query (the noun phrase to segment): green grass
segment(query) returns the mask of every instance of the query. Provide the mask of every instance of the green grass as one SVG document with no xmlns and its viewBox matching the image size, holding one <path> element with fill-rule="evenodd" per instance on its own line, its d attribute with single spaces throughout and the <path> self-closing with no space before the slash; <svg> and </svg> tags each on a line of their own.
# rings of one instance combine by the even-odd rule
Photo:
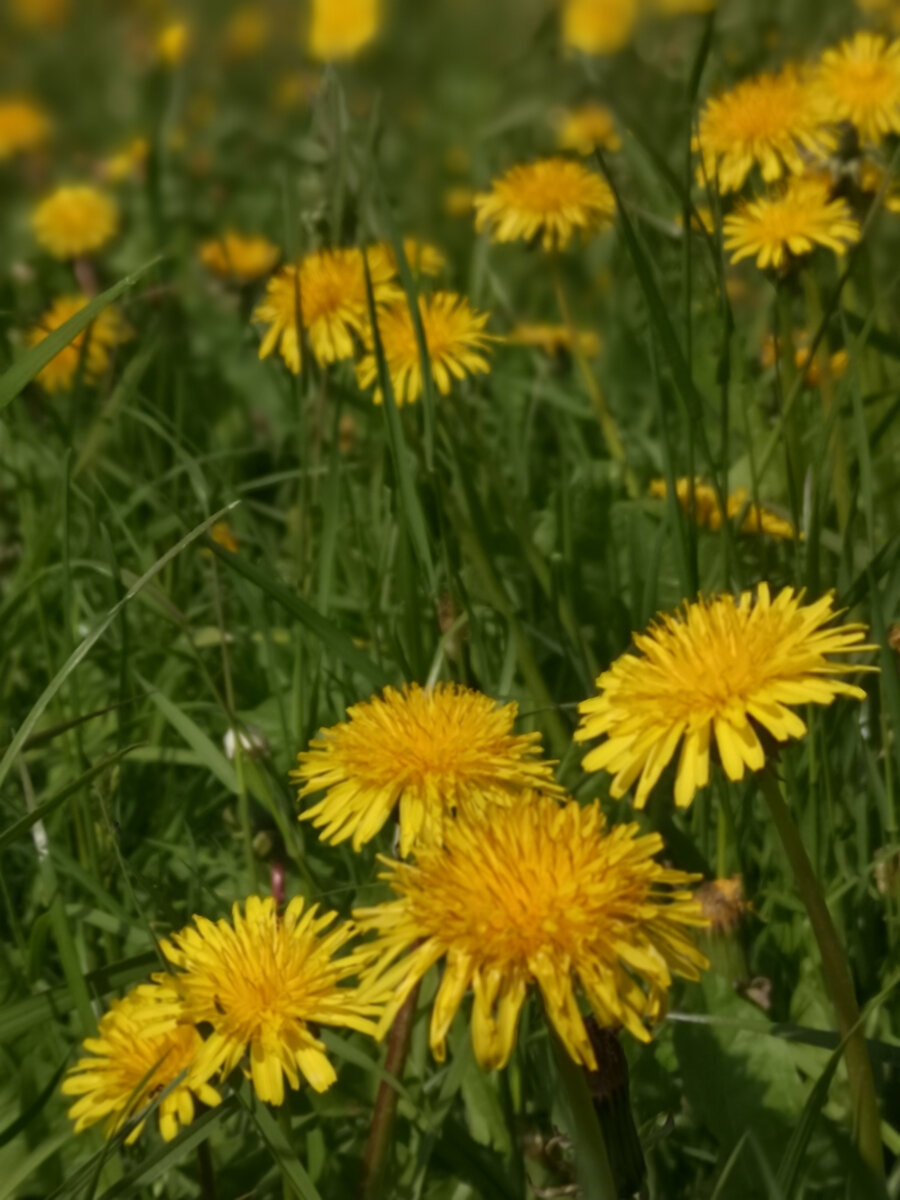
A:
<svg viewBox="0 0 900 1200">
<path fill-rule="evenodd" d="M 821 252 L 779 286 L 752 266 L 730 268 L 717 235 L 683 234 L 675 217 L 706 201 L 687 162 L 697 97 L 792 57 L 808 60 L 862 21 L 850 3 L 723 1 L 716 19 L 682 18 L 643 30 L 636 44 L 609 61 L 564 58 L 551 5 L 513 0 L 484 5 L 396 0 L 388 36 L 358 63 L 326 71 L 307 105 L 285 114 L 269 103 L 278 75 L 303 66 L 292 4 L 276 5 L 288 29 L 261 59 L 226 66 L 216 46 L 219 5 L 191 10 L 208 34 L 176 74 L 135 65 L 140 8 L 91 1 L 59 33 L 9 33 L 3 64 L 10 87 L 38 95 L 58 119 L 54 148 L 33 173 L 4 163 L 0 236 L 0 684 L 0 1198 L 355 1197 L 385 1049 L 358 1034 L 325 1035 L 340 1078 L 326 1094 L 292 1093 L 282 1123 L 235 1080 L 224 1102 L 165 1145 L 150 1124 L 135 1146 L 72 1133 L 57 1082 L 110 999 L 159 968 L 158 938 L 199 913 L 218 918 L 283 865 L 288 889 L 347 913 L 378 895 L 376 854 L 391 852 L 388 831 L 359 854 L 322 845 L 298 812 L 288 772 L 313 735 L 388 682 L 457 680 L 520 706 L 520 730 L 539 730 L 567 788 L 582 802 L 599 797 L 612 821 L 632 819 L 630 803 L 609 800 L 606 776 L 585 776 L 571 733 L 595 677 L 655 615 L 694 595 L 769 583 L 835 593 L 878 643 L 880 674 L 863 677 L 868 700 L 805 713 L 810 733 L 780 758 L 786 795 L 848 954 L 880 1092 L 889 1196 L 900 1196 L 898 969 L 900 965 L 900 682 L 889 630 L 900 615 L 900 322 L 896 310 L 900 217 L 878 212 L 844 264 Z M 672 809 L 670 772 L 637 820 L 663 834 L 672 863 L 710 878 L 740 873 L 751 908 L 737 934 L 714 943 L 703 983 L 674 985 L 670 1013 L 647 1048 L 626 1041 L 633 1108 L 653 1200 L 859 1200 L 880 1194 L 856 1160 L 849 1091 L 814 940 L 757 782 L 716 783 L 685 813 Z M 447 186 L 484 185 L 503 167 L 553 148 L 552 107 L 589 96 L 610 104 L 623 128 L 623 151 L 603 157 L 623 207 L 615 229 L 562 255 L 560 277 L 576 323 L 601 333 L 604 351 L 591 368 L 623 442 L 624 461 L 612 457 L 578 363 L 497 345 L 491 373 L 412 407 L 374 406 L 347 365 L 291 378 L 278 359 L 260 363 L 249 311 L 260 288 L 239 292 L 210 280 L 196 260 L 196 243 L 230 223 L 265 232 L 293 256 L 315 245 L 426 235 L 448 253 L 447 283 L 490 312 L 495 333 L 520 320 L 559 320 L 553 274 L 536 248 L 493 246 L 441 207 Z M 399 1100 L 385 1195 L 403 1200 L 512 1200 L 573 1183 L 582 1158 L 558 1140 L 560 1096 L 538 1005 L 529 1002 L 511 1067 L 487 1075 L 474 1063 L 464 1014 L 454 1024 L 443 1066 L 427 1050 L 432 978 L 422 988 Z M 32 244 L 26 214 L 48 179 L 80 177 L 137 131 L 152 140 L 147 174 L 120 188 L 125 231 L 98 263 L 98 305 L 116 300 L 136 332 L 101 383 L 50 397 L 31 381 L 56 342 L 26 352 L 21 333 L 74 279 Z M 675 502 L 648 498 L 650 480 L 695 473 L 725 493 L 739 486 L 799 523 L 806 537 L 793 543 L 698 528 Z M 762 339 L 786 318 L 851 358 L 826 413 L 820 392 L 759 363 Z M 228 730 L 259 733 L 265 751 L 225 755 Z M 224 513 L 240 544 L 233 555 L 207 537 Z M 470 166 L 456 175 L 447 154 L 461 146 Z"/>
</svg>

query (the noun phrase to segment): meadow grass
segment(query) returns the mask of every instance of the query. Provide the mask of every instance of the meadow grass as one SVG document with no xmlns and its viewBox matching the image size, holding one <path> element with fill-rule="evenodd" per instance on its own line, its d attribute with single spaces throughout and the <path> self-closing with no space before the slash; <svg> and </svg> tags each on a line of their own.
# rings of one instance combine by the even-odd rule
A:
<svg viewBox="0 0 900 1200">
<path fill-rule="evenodd" d="M 722 1 L 717 13 L 647 21 L 629 47 L 602 59 L 564 53 L 552 3 L 394 4 L 379 42 L 355 62 L 315 69 L 303 60 L 293 4 L 270 6 L 280 37 L 247 61 L 223 58 L 219 5 L 193 6 L 194 47 L 174 69 L 139 55 L 161 13 L 94 1 L 75 4 L 62 28 L 24 31 L 7 12 L 9 90 L 28 91 L 52 111 L 57 135 L 33 170 L 3 162 L 0 420 L 0 602 L 4 700 L 0 758 L 0 1195 L 25 1199 L 357 1197 L 378 1085 L 387 1080 L 397 1102 L 378 1194 L 412 1200 L 470 1200 L 591 1194 L 592 1142 L 560 1081 L 564 1074 L 535 999 L 527 1004 L 510 1066 L 490 1073 L 477 1066 L 464 1014 L 451 1026 L 447 1063 L 435 1063 L 427 1044 L 433 973 L 421 985 L 400 1080 L 384 1073 L 385 1048 L 360 1033 L 323 1031 L 339 1080 L 327 1092 L 291 1091 L 280 1113 L 261 1104 L 240 1076 L 171 1143 L 150 1122 L 136 1144 L 73 1131 L 58 1084 L 111 999 L 164 967 L 158 940 L 201 914 L 216 920 L 247 895 L 285 889 L 340 913 L 384 898 L 376 855 L 393 853 L 391 828 L 358 851 L 323 844 L 299 813 L 290 771 L 313 737 L 383 686 L 454 680 L 519 706 L 518 732 L 539 731 L 569 793 L 664 837 L 666 861 L 711 881 L 740 876 L 746 901 L 733 928 L 699 937 L 713 964 L 699 983 L 677 981 L 651 1044 L 623 1040 L 646 1174 L 632 1189 L 657 1200 L 900 1197 L 897 996 L 900 895 L 898 616 L 900 612 L 898 216 L 889 210 L 895 137 L 883 151 L 885 177 L 876 205 L 859 212 L 863 237 L 841 259 L 821 249 L 782 276 L 729 262 L 720 227 L 697 228 L 697 209 L 724 200 L 696 182 L 690 143 L 703 97 L 786 60 L 808 61 L 873 17 L 846 3 Z M 652 618 L 700 595 L 740 591 L 763 581 L 825 595 L 869 626 L 879 673 L 859 676 L 867 699 L 804 709 L 809 734 L 781 751 L 775 768 L 850 963 L 878 1093 L 887 1183 L 859 1162 L 851 1093 L 816 942 L 756 774 L 732 784 L 719 770 L 687 811 L 673 808 L 671 767 L 643 812 L 609 796 L 610 777 L 582 770 L 576 707 Z M 196 245 L 231 225 L 266 234 L 291 260 L 319 245 L 393 244 L 406 297 L 420 287 L 401 248 L 403 236 L 427 237 L 447 254 L 446 280 L 506 334 L 519 321 L 565 322 L 601 335 L 600 355 L 558 354 L 497 342 L 489 370 L 440 395 L 427 369 L 420 403 L 398 407 L 376 333 L 380 407 L 344 362 L 323 370 L 309 354 L 295 377 L 277 356 L 261 362 L 251 312 L 263 286 L 222 283 L 199 264 Z M 613 109 L 624 145 L 588 161 L 616 191 L 616 225 L 553 256 L 524 244 L 499 246 L 443 206 L 450 187 L 484 187 L 506 166 L 554 150 L 553 108 L 589 97 Z M 86 176 L 136 132 L 149 138 L 148 161 L 118 187 L 124 229 L 91 267 L 97 299 L 67 326 L 30 350 L 22 334 L 58 293 L 76 290 L 72 269 L 37 250 L 26 217 L 50 182 Z M 41 368 L 113 302 L 133 330 L 99 381 L 80 362 L 69 390 L 48 395 L 34 380 Z M 812 386 L 789 352 L 761 362 L 765 336 L 806 329 L 817 362 L 843 348 L 849 363 Z M 704 479 L 719 499 L 746 488 L 744 509 L 711 531 L 675 498 L 677 479 Z M 784 541 L 740 530 L 746 511 L 762 502 L 803 534 Z M 273 89 L 288 74 L 301 81 L 297 107 L 274 106 Z M 226 521 L 233 547 L 210 535 Z"/>
</svg>

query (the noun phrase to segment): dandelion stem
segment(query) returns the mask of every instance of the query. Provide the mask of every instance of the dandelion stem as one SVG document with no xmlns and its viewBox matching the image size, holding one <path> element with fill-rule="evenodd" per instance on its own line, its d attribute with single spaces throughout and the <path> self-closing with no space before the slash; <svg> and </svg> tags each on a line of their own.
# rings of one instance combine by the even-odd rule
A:
<svg viewBox="0 0 900 1200">
<path fill-rule="evenodd" d="M 364 1158 L 362 1200 L 376 1200 L 383 1195 L 383 1177 L 389 1160 L 394 1125 L 399 1096 L 392 1080 L 401 1080 L 409 1049 L 419 993 L 418 984 L 412 991 L 396 1015 L 389 1037 L 384 1071 L 393 1079 L 381 1079 L 373 1113 Z"/>
<path fill-rule="evenodd" d="M 203 1200 L 217 1200 L 217 1193 L 215 1183 L 215 1177 L 210 1149 L 208 1141 L 204 1140 L 197 1147 L 200 1195 Z"/>
<path fill-rule="evenodd" d="M 618 1200 L 619 1191 L 612 1172 L 603 1133 L 600 1126 L 583 1069 L 573 1061 L 551 1027 L 550 1038 L 560 1087 L 559 1102 L 561 1116 L 574 1149 L 576 1172 L 581 1191 L 582 1200 Z"/>
<path fill-rule="evenodd" d="M 859 1010 L 848 962 L 820 885 L 806 851 L 801 836 L 783 796 L 780 783 L 772 767 L 768 764 L 761 773 L 762 789 L 793 872 L 798 892 L 806 908 L 821 955 L 825 984 L 834 1009 L 839 1031 L 846 1040 L 845 1054 L 856 1124 L 857 1144 L 862 1157 L 878 1179 L 883 1179 L 884 1171 L 879 1112 L 871 1064 L 868 1055 L 863 1028 L 859 1026 Z"/>
</svg>

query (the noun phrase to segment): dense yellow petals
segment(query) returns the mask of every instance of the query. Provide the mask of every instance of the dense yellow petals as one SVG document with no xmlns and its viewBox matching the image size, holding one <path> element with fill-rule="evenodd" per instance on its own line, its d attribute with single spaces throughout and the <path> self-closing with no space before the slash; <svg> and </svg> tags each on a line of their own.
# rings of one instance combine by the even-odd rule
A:
<svg viewBox="0 0 900 1200">
<path fill-rule="evenodd" d="M 600 809 L 528 793 L 512 806 L 459 819 L 446 829 L 444 846 L 421 846 L 413 865 L 383 860 L 396 900 L 355 913 L 361 929 L 376 933 L 364 982 L 392 993 L 378 1031 L 383 1035 L 406 996 L 432 965 L 443 960 L 443 975 L 432 1009 L 430 1041 L 436 1059 L 444 1060 L 446 1033 L 469 988 L 473 991 L 471 1030 L 474 1055 L 485 1068 L 503 1067 L 514 1049 L 520 1012 L 530 985 L 539 989 L 547 1014 L 574 1060 L 595 1069 L 596 1062 L 577 1000 L 581 990 L 603 1025 L 623 1025 L 643 1041 L 649 1037 L 646 1026 L 661 1015 L 674 973 L 694 980 L 706 963 L 688 936 L 688 928 L 705 924 L 698 905 L 686 889 L 693 877 L 661 867 L 655 859 L 663 844 L 657 834 L 642 836 L 634 823 L 608 830 Z"/>
<path fill-rule="evenodd" d="M 52 132 L 52 124 L 44 109 L 27 98 L 15 97 L 0 98 L 0 163 L 4 162 L 16 155 L 33 151 L 46 144 Z"/>
<path fill-rule="evenodd" d="M 491 184 L 491 192 L 475 195 L 476 227 L 479 231 L 489 228 L 493 241 L 539 240 L 544 250 L 564 249 L 577 231 L 586 234 L 611 224 L 615 211 L 615 201 L 611 190 L 605 180 L 576 161 L 560 157 L 551 157 L 511 168 Z"/>
<path fill-rule="evenodd" d="M 244 283 L 252 282 L 273 270 L 280 256 L 280 249 L 263 236 L 243 234 L 230 228 L 218 238 L 206 241 L 200 246 L 199 256 L 203 264 L 211 271 L 222 278 Z"/>
<path fill-rule="evenodd" d="M 745 203 L 724 220 L 724 245 L 735 262 L 754 256 L 759 267 L 780 269 L 793 257 L 804 256 L 820 245 L 841 256 L 848 246 L 859 240 L 860 228 L 845 199 L 831 199 L 831 184 L 821 176 L 792 178 L 778 193 Z"/>
<path fill-rule="evenodd" d="M 646 634 L 635 634 L 635 652 L 623 655 L 597 679 L 598 695 L 580 703 L 582 719 L 575 736 L 581 742 L 603 739 L 584 756 L 584 769 L 613 772 L 612 795 L 620 798 L 637 781 L 635 804 L 641 808 L 681 744 L 675 780 L 675 803 L 684 808 L 708 781 L 713 747 L 728 778 L 739 780 L 765 766 L 765 749 L 759 735 L 762 730 L 779 742 L 805 735 L 806 725 L 787 705 L 830 704 L 838 694 L 864 698 L 862 690 L 840 678 L 861 668 L 833 661 L 829 656 L 869 651 L 862 624 L 830 625 L 836 615 L 831 594 L 804 606 L 802 594 L 786 587 L 773 599 L 765 583 L 755 593 L 745 592 L 737 599 L 728 595 L 687 605 L 679 614 L 662 616 Z"/>
<path fill-rule="evenodd" d="M 312 57 L 321 61 L 335 61 L 354 57 L 372 41 L 378 33 L 381 21 L 381 0 L 312 0 L 311 22 L 309 32 L 309 50 Z"/>
<path fill-rule="evenodd" d="M 900 41 L 865 32 L 860 32 L 824 53 L 817 74 L 817 85 L 822 101 L 833 120 L 846 121 L 855 126 L 863 142 L 877 144 L 893 133 L 900 133 Z"/>
<path fill-rule="evenodd" d="M 72 386 L 81 363 L 85 382 L 95 382 L 105 374 L 109 367 L 113 348 L 128 339 L 132 331 L 115 308 L 109 306 L 99 314 L 87 329 L 81 332 L 38 373 L 35 381 L 49 393 L 69 390 Z M 57 298 L 25 336 L 29 346 L 36 346 L 90 303 L 88 295 L 74 294 Z"/>
<path fill-rule="evenodd" d="M 739 526 L 740 533 L 762 533 L 781 540 L 793 540 L 796 535 L 791 523 L 767 507 L 753 504 L 746 489 L 740 488 L 727 496 L 725 504 L 726 515 L 730 521 L 744 514 Z M 695 520 L 698 525 L 715 532 L 721 529 L 724 523 L 722 509 L 717 492 L 713 487 L 698 480 L 682 477 L 675 481 L 675 492 L 681 508 Z M 651 495 L 665 498 L 668 492 L 666 480 L 654 480 L 650 488 Z"/>
<path fill-rule="evenodd" d="M 600 55 L 612 54 L 621 49 L 629 42 L 637 24 L 639 0 L 564 0 L 562 15 L 562 36 L 565 43 L 572 48 L 587 54 Z"/>
<path fill-rule="evenodd" d="M 32 215 L 31 222 L 35 237 L 41 247 L 57 259 L 65 259 L 95 253 L 103 248 L 115 235 L 119 226 L 119 211 L 115 201 L 103 192 L 90 185 L 60 186 L 38 205 Z"/>
<path fill-rule="evenodd" d="M 532 787 L 551 793 L 560 791 L 553 782 L 552 764 L 540 759 L 540 734 L 515 734 L 516 704 L 501 705 L 479 692 L 447 683 L 424 690 L 414 683 L 399 691 L 387 687 L 382 695 L 348 709 L 348 720 L 322 732 L 298 758 L 299 766 L 291 775 L 301 785 L 300 798 L 319 792 L 326 796 L 303 813 L 302 819 L 312 820 L 327 841 L 340 842 L 351 838 L 355 850 L 372 839 L 399 807 L 400 849 L 404 857 L 417 845 L 440 842 L 455 815 L 515 804 L 522 789 Z"/>
</svg>

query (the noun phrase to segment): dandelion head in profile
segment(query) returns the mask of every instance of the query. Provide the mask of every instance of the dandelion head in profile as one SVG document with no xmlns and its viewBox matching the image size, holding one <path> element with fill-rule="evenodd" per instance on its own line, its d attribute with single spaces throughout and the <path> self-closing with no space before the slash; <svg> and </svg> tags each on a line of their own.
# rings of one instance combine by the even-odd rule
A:
<svg viewBox="0 0 900 1200">
<path fill-rule="evenodd" d="M 900 40 L 889 41 L 883 36 L 867 32 L 860 32 L 823 54 L 817 73 L 817 82 L 822 101 L 833 120 L 850 122 L 856 129 L 862 141 L 871 144 L 878 144 L 891 134 L 900 132 Z"/>
<path fill-rule="evenodd" d="M 139 1115 L 161 1093 L 170 1087 L 157 1109 L 160 1132 L 167 1142 L 175 1138 L 181 1126 L 193 1121 L 196 1100 L 208 1106 L 218 1105 L 220 1097 L 198 1065 L 204 1039 L 168 991 L 155 985 L 141 985 L 122 999 L 114 1001 L 100 1021 L 97 1036 L 85 1040 L 86 1053 L 68 1073 L 60 1088 L 65 1095 L 78 1097 L 68 1111 L 78 1133 L 100 1121 L 108 1138 L 113 1136 L 135 1117 L 139 1120 L 126 1139 L 130 1144 L 139 1136 L 145 1124 Z"/>
<path fill-rule="evenodd" d="M 539 239 L 544 250 L 565 249 L 575 233 L 586 235 L 611 224 L 615 211 L 614 197 L 606 181 L 579 162 L 561 157 L 552 157 L 513 167 L 492 183 L 490 192 L 475 196 L 476 228 L 480 231 L 488 228 L 494 241 L 501 242 Z"/>
<path fill-rule="evenodd" d="M 308 40 L 310 54 L 314 59 L 324 62 L 336 61 L 353 58 L 374 40 L 380 29 L 382 0 L 313 0 Z"/>
<path fill-rule="evenodd" d="M 794 258 L 807 255 L 817 247 L 823 247 L 841 256 L 847 247 L 859 241 L 861 230 L 846 200 L 832 197 L 830 181 L 820 176 L 796 176 L 775 194 L 744 203 L 724 221 L 724 244 L 734 262 L 755 257 L 758 268 L 784 269 Z"/>
<path fill-rule="evenodd" d="M 301 366 L 300 329 L 304 330 L 313 356 L 321 367 L 352 358 L 368 324 L 369 313 L 366 282 L 366 263 L 376 307 L 398 300 L 403 294 L 396 281 L 396 268 L 392 257 L 382 245 L 362 249 L 354 248 L 323 250 L 309 254 L 297 264 L 285 267 L 269 281 L 265 295 L 253 313 L 253 320 L 267 327 L 258 355 L 263 359 L 277 349 L 290 370 L 297 375 Z"/>
<path fill-rule="evenodd" d="M 562 41 L 572 49 L 591 55 L 609 55 L 621 50 L 630 40 L 637 24 L 639 9 L 639 0 L 564 0 L 562 12 Z"/>
<path fill-rule="evenodd" d="M 411 865 L 385 860 L 385 878 L 398 898 L 355 914 L 361 929 L 377 934 L 369 948 L 374 962 L 366 976 L 393 992 L 379 1030 L 383 1033 L 405 998 L 431 966 L 443 962 L 443 974 L 431 1013 L 430 1043 L 436 1059 L 444 1061 L 446 1035 L 468 989 L 475 993 L 470 1026 L 475 1057 L 484 1068 L 503 1067 L 513 1051 L 521 1008 L 531 987 L 539 988 L 548 1017 L 573 1060 L 595 1070 L 597 1065 L 578 1002 L 579 991 L 602 1026 L 625 1026 L 638 1040 L 649 1041 L 648 1027 L 664 1013 L 673 973 L 695 980 L 707 961 L 691 942 L 689 929 L 706 924 L 689 889 L 696 877 L 662 867 L 656 860 L 663 843 L 658 834 L 641 835 L 635 823 L 607 829 L 599 806 L 564 803 L 531 792 L 514 806 L 459 821 L 448 828 L 444 846 L 421 847 Z"/>
<path fill-rule="evenodd" d="M 35 237 L 41 247 L 54 257 L 61 260 L 96 253 L 105 247 L 119 230 L 119 210 L 115 201 L 103 191 L 91 185 L 62 185 L 40 202 L 32 214 L 31 223 Z"/>
<path fill-rule="evenodd" d="M 316 906 L 305 908 L 303 898 L 294 898 L 279 916 L 273 897 L 250 896 L 243 907 L 235 903 L 231 921 L 195 918 L 193 924 L 160 944 L 164 954 L 176 970 L 172 976 L 159 976 L 160 984 L 176 995 L 188 1019 L 211 1030 L 198 1056 L 199 1071 L 209 1076 L 219 1072 L 225 1077 L 246 1059 L 247 1073 L 260 1100 L 277 1105 L 283 1103 L 285 1078 L 292 1089 L 299 1089 L 302 1077 L 319 1093 L 330 1087 L 337 1077 L 314 1027 L 321 1025 L 348 1028 L 371 1033 L 380 1010 L 346 982 L 359 971 L 360 960 L 354 953 L 341 953 L 356 931 L 350 923 L 336 924 L 336 913 L 319 914 Z"/>
<path fill-rule="evenodd" d="M 516 804 L 522 789 L 536 788 L 556 794 L 551 764 L 541 759 L 539 733 L 514 734 L 517 705 L 500 705 L 484 694 L 452 684 L 439 684 L 427 690 L 413 684 L 399 691 L 387 687 L 382 694 L 348 709 L 347 720 L 322 732 L 298 758 L 298 767 L 291 775 L 300 786 L 300 799 L 321 791 L 325 796 L 302 814 L 303 819 L 312 820 L 327 841 L 337 843 L 351 838 L 355 850 L 371 840 L 396 812 L 400 828 L 400 852 L 404 856 L 423 843 L 439 842 L 457 814 L 487 811 Z"/>
<path fill-rule="evenodd" d="M 245 234 L 229 228 L 220 237 L 203 242 L 199 249 L 200 260 L 206 268 L 221 278 L 239 283 L 250 283 L 272 272 L 280 257 L 280 249 L 263 236 Z"/>
<path fill-rule="evenodd" d="M 490 363 L 486 355 L 491 343 L 499 339 L 485 332 L 489 314 L 474 311 L 465 297 L 451 292 L 439 292 L 431 296 L 420 296 L 418 303 L 430 371 L 438 391 L 444 395 L 449 394 L 453 380 L 461 381 L 469 375 L 490 372 Z M 378 316 L 378 329 L 385 361 L 396 403 L 400 405 L 417 402 L 423 391 L 423 374 L 416 332 L 409 304 L 403 299 L 384 309 Z M 358 382 L 362 388 L 372 387 L 378 381 L 378 366 L 372 330 L 370 326 L 364 337 L 366 352 L 357 369 Z M 379 386 L 375 393 L 375 403 L 382 403 L 383 397 Z"/>
<path fill-rule="evenodd" d="M 829 705 L 838 695 L 864 699 L 864 691 L 844 678 L 861 668 L 829 657 L 873 650 L 865 644 L 866 626 L 856 623 L 832 624 L 837 614 L 830 594 L 809 605 L 791 588 L 785 588 L 773 599 L 765 582 L 755 591 L 689 603 L 679 614 L 662 616 L 646 633 L 634 636 L 635 652 L 622 655 L 597 680 L 598 695 L 580 704 L 582 719 L 575 736 L 580 742 L 604 739 L 584 756 L 585 770 L 607 770 L 614 776 L 610 793 L 619 799 L 637 782 L 634 804 L 641 808 L 680 745 L 675 784 L 675 803 L 684 808 L 709 781 L 711 755 L 714 749 L 728 778 L 735 781 L 766 766 L 767 742 L 803 738 L 807 726 L 793 708 L 809 704 Z"/>
<path fill-rule="evenodd" d="M 111 363 L 113 349 L 131 336 L 132 330 L 114 307 L 108 307 L 99 313 L 87 329 L 80 332 L 42 368 L 35 381 L 49 393 L 71 390 L 80 367 L 85 382 L 94 383 L 105 375 Z M 57 297 L 26 335 L 28 346 L 35 346 L 85 308 L 91 300 L 84 293 Z"/>
<path fill-rule="evenodd" d="M 743 81 L 731 90 L 709 100 L 702 111 L 693 149 L 702 155 L 701 183 L 717 181 L 722 193 L 739 190 L 754 167 L 758 166 L 765 182 L 773 182 L 788 173 L 802 173 L 811 159 L 826 157 L 835 149 L 836 141 L 821 95 L 808 76 L 789 66 L 777 74 L 765 73 Z"/>
</svg>

